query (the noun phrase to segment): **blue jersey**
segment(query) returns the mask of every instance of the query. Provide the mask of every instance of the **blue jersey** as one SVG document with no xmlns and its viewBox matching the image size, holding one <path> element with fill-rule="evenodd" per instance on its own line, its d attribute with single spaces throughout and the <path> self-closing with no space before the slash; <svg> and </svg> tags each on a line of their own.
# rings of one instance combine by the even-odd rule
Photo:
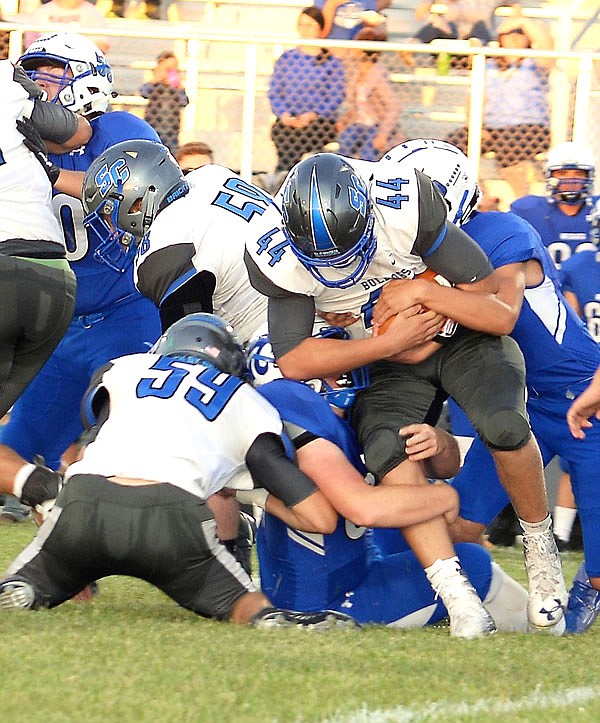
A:
<svg viewBox="0 0 600 723">
<path fill-rule="evenodd" d="M 595 202 L 600 196 L 594 196 L 583 204 L 576 215 L 568 216 L 561 211 L 555 203 L 550 203 L 546 197 L 531 195 L 518 199 L 511 204 L 511 211 L 528 221 L 539 233 L 543 244 L 547 247 L 551 257 L 558 268 L 569 258 L 574 254 L 594 247 L 589 238 L 589 225 L 586 218 Z"/>
<path fill-rule="evenodd" d="M 414 627 L 436 622 L 448 614 L 441 601 L 436 598 L 421 565 L 411 551 L 380 558 L 377 554 L 371 540 L 371 531 L 356 526 L 341 517 L 335 531 L 330 535 L 311 534 L 292 529 L 270 514 L 264 513 L 258 532 L 257 545 L 262 589 L 275 605 L 303 611 L 322 609 L 335 609 L 353 616 L 358 622 L 386 624 L 402 627 Z M 285 423 L 336 444 L 362 474 L 365 470 L 354 435 L 350 427 L 332 411 L 327 402 L 306 385 L 281 378 L 258 389 L 278 411 Z M 492 577 L 491 559 L 486 551 L 478 545 L 462 544 L 456 548 L 464 568 L 482 599 L 487 595 Z"/>
<path fill-rule="evenodd" d="M 600 468 L 597 463 L 600 452 L 600 423 L 587 432 L 585 440 L 575 440 L 569 432 L 565 417 L 572 400 L 585 389 L 600 363 L 600 348 L 588 332 L 586 327 L 563 297 L 554 268 L 535 230 L 513 214 L 496 212 L 477 213 L 463 228 L 486 252 L 495 268 L 532 259 L 539 260 L 545 274 L 542 284 L 525 290 L 522 309 L 512 335 L 521 347 L 526 362 L 528 395 L 527 407 L 532 428 L 540 448 L 545 465 L 557 454 L 568 463 L 582 527 L 588 575 L 600 575 L 600 516 L 597 503 L 597 491 L 600 487 Z M 487 525 L 508 502 L 508 497 L 499 482 L 491 455 L 479 438 L 475 438 L 461 470 L 453 481 L 461 499 L 461 516 Z"/>
<path fill-rule="evenodd" d="M 82 223 L 84 214 L 81 200 L 59 192 L 53 199 L 53 206 L 64 233 L 67 249 L 67 258 L 77 277 L 75 316 L 99 312 L 117 302 L 139 295 L 133 284 L 132 266 L 120 274 L 95 258 L 94 253 L 98 242 L 87 232 Z M 93 131 L 92 137 L 86 145 L 67 154 L 50 155 L 50 159 L 61 168 L 77 171 L 86 171 L 94 160 L 112 145 L 126 140 L 137 139 L 160 141 L 154 129 L 145 121 L 130 113 L 115 111 L 102 114 L 90 121 Z"/>
<path fill-rule="evenodd" d="M 587 326 L 588 330 L 596 342 L 600 342 L 600 252 L 596 249 L 592 251 L 585 251 L 575 254 L 563 263 L 559 272 L 559 276 L 563 291 L 568 291 L 574 294 L 579 304 L 583 319 Z"/>
<path fill-rule="evenodd" d="M 497 212 L 476 213 L 463 228 L 481 247 L 489 257 L 494 268 L 535 259 L 541 264 L 545 277 L 540 285 L 525 290 L 523 305 L 519 317 L 511 335 L 519 345 L 525 358 L 527 375 L 526 381 L 530 393 L 549 392 L 564 393 L 571 384 L 586 383 L 600 363 L 600 351 L 580 319 L 565 299 L 560 289 L 557 272 L 540 240 L 539 236 L 532 227 L 514 214 Z"/>
</svg>

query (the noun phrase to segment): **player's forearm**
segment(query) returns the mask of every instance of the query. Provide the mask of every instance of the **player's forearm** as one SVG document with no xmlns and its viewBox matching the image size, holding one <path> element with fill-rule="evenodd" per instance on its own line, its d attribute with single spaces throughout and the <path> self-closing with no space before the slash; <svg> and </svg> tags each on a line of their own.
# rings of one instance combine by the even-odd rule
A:
<svg viewBox="0 0 600 723">
<path fill-rule="evenodd" d="M 55 190 L 77 198 L 81 198 L 83 186 L 84 173 L 79 171 L 72 171 L 61 169 L 58 179 L 54 185 Z"/>
<path fill-rule="evenodd" d="M 337 522 L 337 514 L 322 492 L 316 492 L 307 499 L 290 508 L 286 507 L 281 500 L 271 494 L 267 497 L 265 510 L 277 517 L 290 527 L 307 532 L 325 534 L 331 534 L 335 529 Z"/>
<path fill-rule="evenodd" d="M 433 283 L 428 283 L 426 292 L 422 297 L 423 305 L 445 315 L 466 327 L 471 329 L 496 335 L 510 334 L 513 329 L 519 315 L 521 304 L 516 302 L 508 303 L 497 293 L 491 293 L 484 288 L 480 290 L 475 287 L 480 285 L 464 285 L 460 288 L 448 287 Z"/>
</svg>

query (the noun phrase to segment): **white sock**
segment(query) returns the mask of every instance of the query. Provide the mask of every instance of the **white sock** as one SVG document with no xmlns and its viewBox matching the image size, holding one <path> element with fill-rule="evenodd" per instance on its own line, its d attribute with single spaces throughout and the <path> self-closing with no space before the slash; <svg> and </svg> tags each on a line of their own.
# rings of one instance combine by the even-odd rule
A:
<svg viewBox="0 0 600 723">
<path fill-rule="evenodd" d="M 13 485 L 13 494 L 20 500 L 24 484 L 30 475 L 37 466 L 29 463 L 22 466 L 17 473 L 14 478 Z"/>
<path fill-rule="evenodd" d="M 462 568 L 459 558 L 455 556 L 445 559 L 436 559 L 433 564 L 426 568 L 424 570 L 430 583 L 436 592 L 440 589 L 441 583 L 449 577 L 456 575 Z"/>
<path fill-rule="evenodd" d="M 495 622 L 499 632 L 528 632 L 527 604 L 528 600 L 528 591 L 506 573 L 498 564 L 492 561 L 492 578 L 487 596 L 483 601 L 485 606 Z"/>
<path fill-rule="evenodd" d="M 544 519 L 539 522 L 532 523 L 523 520 L 519 518 L 519 523 L 525 535 L 544 533 L 552 529 L 552 520 L 549 513 Z"/>
<path fill-rule="evenodd" d="M 553 512 L 553 526 L 554 532 L 558 538 L 565 542 L 570 540 L 571 533 L 577 512 L 576 508 L 572 508 L 555 505 Z"/>
</svg>

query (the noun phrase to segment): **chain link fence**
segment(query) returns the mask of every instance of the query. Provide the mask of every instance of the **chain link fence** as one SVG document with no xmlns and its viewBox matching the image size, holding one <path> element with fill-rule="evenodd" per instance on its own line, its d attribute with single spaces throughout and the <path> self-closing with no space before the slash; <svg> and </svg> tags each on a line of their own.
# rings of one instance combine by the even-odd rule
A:
<svg viewBox="0 0 600 723">
<path fill-rule="evenodd" d="M 500 199 L 503 208 L 517 195 L 542 190 L 544 156 L 550 146 L 565 140 L 585 141 L 600 160 L 600 135 L 596 125 L 600 95 L 600 54 L 585 52 L 550 52 L 469 47 L 459 41 L 424 46 L 398 43 L 303 41 L 303 52 L 299 52 L 297 37 L 218 35 L 194 30 L 192 26 L 138 23 L 104 29 L 111 41 L 110 59 L 119 95 L 112 106 L 144 117 L 149 108 L 139 93 L 161 51 L 172 50 L 177 55 L 190 104 L 183 109 L 154 107 L 146 118 L 152 124 L 174 131 L 180 123 L 179 142 L 204 141 L 214 149 L 215 161 L 230 167 L 272 190 L 288 167 L 304 154 L 327 149 L 373 160 L 402 139 L 422 137 L 447 139 L 461 146 L 478 165 L 483 188 Z M 6 54 L 10 37 L 10 58 L 17 59 L 25 26 L 0 26 L 0 51 Z M 520 79 L 522 67 L 528 66 L 531 83 L 527 86 Z M 286 123 L 286 114 L 303 119 L 295 124 Z M 549 59 L 551 68 L 540 72 L 536 68 Z"/>
</svg>

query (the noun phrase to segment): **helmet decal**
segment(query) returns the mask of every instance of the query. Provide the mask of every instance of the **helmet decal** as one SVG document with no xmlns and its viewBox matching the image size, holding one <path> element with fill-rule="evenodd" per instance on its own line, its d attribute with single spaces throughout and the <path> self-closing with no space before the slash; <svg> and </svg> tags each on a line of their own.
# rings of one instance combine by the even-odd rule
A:
<svg viewBox="0 0 600 723">
<path fill-rule="evenodd" d="M 327 226 L 324 221 L 326 213 L 321 201 L 317 182 L 316 167 L 313 167 L 311 175 L 310 194 L 310 215 L 312 235 L 315 243 L 315 257 L 326 257 L 339 252 Z"/>
</svg>

